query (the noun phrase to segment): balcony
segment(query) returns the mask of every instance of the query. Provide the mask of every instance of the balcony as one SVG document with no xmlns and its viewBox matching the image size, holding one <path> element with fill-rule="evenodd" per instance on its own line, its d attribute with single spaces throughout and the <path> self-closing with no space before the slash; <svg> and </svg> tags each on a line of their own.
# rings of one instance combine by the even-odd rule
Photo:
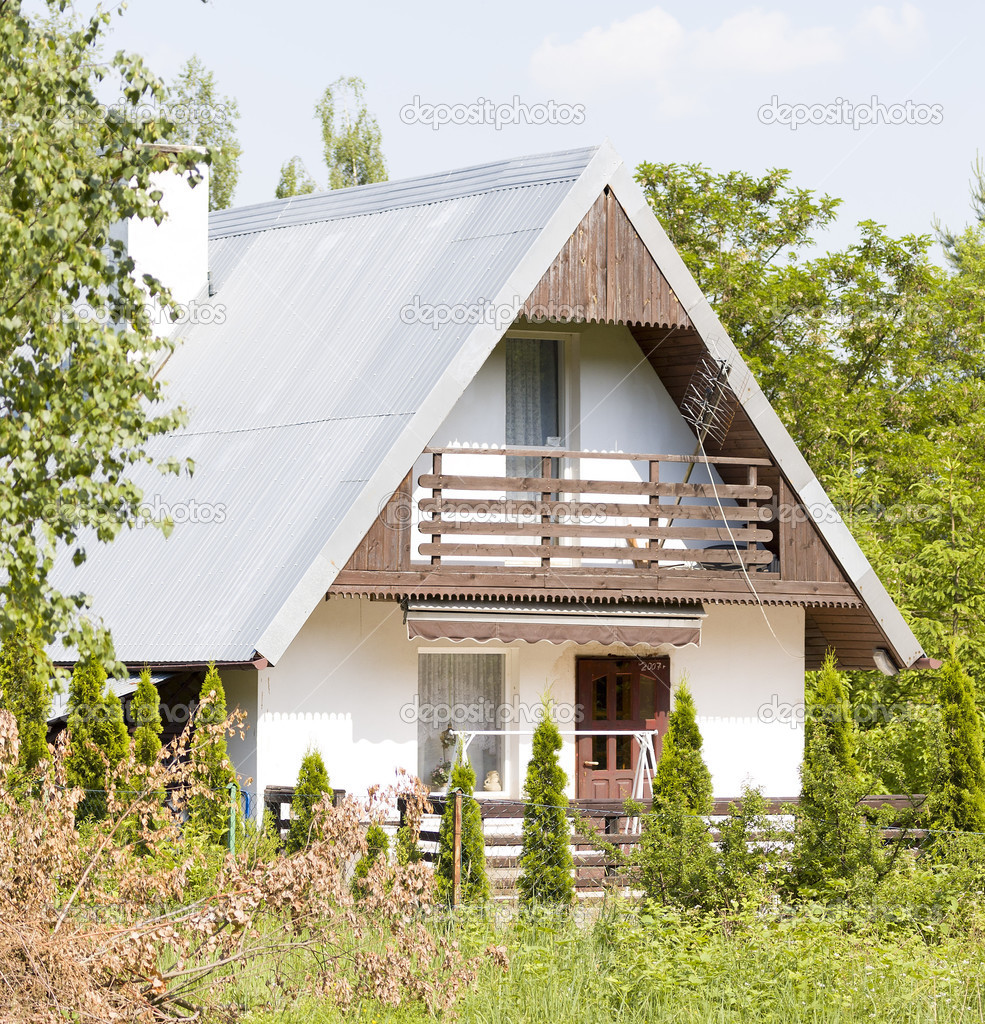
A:
<svg viewBox="0 0 985 1024">
<path fill-rule="evenodd" d="M 759 481 L 759 470 L 772 466 L 768 460 L 694 455 L 666 455 L 531 448 L 443 448 L 427 448 L 424 457 L 430 461 L 413 481 L 417 513 L 412 544 L 412 562 L 434 566 L 498 566 L 579 569 L 612 567 L 627 571 L 686 570 L 773 575 L 778 571 L 774 533 L 773 489 Z"/>
</svg>

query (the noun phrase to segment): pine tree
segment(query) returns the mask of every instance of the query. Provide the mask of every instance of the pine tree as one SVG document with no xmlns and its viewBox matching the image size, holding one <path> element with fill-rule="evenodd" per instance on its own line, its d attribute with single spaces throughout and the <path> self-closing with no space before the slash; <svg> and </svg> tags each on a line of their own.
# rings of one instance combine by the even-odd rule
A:
<svg viewBox="0 0 985 1024">
<path fill-rule="evenodd" d="M 952 644 L 948 657 L 939 674 L 944 738 L 944 752 L 940 782 L 931 802 L 932 826 L 943 831 L 985 833 L 985 758 L 983 754 L 983 735 L 974 681 L 964 669 Z"/>
<path fill-rule="evenodd" d="M 30 641 L 24 630 L 20 630 L 10 636 L 0 647 L 0 708 L 9 709 L 16 719 L 20 741 L 19 766 L 30 773 L 39 762 L 47 758 L 47 721 L 51 706 L 50 677 L 50 662 L 38 645 Z"/>
<path fill-rule="evenodd" d="M 676 691 L 673 710 L 669 716 L 667 733 L 663 738 L 662 751 L 653 782 L 654 804 L 678 807 L 692 814 L 702 815 L 710 813 L 712 806 L 712 786 L 710 773 L 703 759 L 702 752 L 703 741 L 696 720 L 696 709 L 686 679 L 682 679 Z"/>
<path fill-rule="evenodd" d="M 189 830 L 216 846 L 226 845 L 229 841 L 230 785 L 234 786 L 231 799 L 238 805 L 239 795 L 235 772 L 229 759 L 223 722 L 227 719 L 226 697 L 220 677 L 214 663 L 210 663 L 201 691 L 202 699 L 195 716 L 195 729 L 191 743 L 192 774 L 197 791 L 189 799 Z"/>
<path fill-rule="evenodd" d="M 309 749 L 302 760 L 292 800 L 292 818 L 289 832 L 286 842 L 286 851 L 291 854 L 307 848 L 313 839 L 314 806 L 326 795 L 331 799 L 332 793 L 329 777 L 321 755 L 317 750 Z"/>
<path fill-rule="evenodd" d="M 567 777 L 559 763 L 558 754 L 562 747 L 562 739 L 555 723 L 549 702 L 545 702 L 542 719 L 534 733 L 531 759 L 528 765 L 524 787 L 525 805 L 522 830 L 523 844 L 517 886 L 521 903 L 527 905 L 538 903 L 568 906 L 573 900 L 573 861 L 570 848 L 570 830 L 565 812 L 568 802 L 565 792 Z"/>
<path fill-rule="evenodd" d="M 161 736 L 163 725 L 160 713 L 160 696 L 152 681 L 149 668 L 145 668 L 141 674 L 138 686 L 130 705 L 131 715 L 136 726 L 134 737 L 135 756 L 138 763 L 149 767 L 157 762 L 161 749 Z"/>
<path fill-rule="evenodd" d="M 76 663 L 70 684 L 67 726 L 71 749 L 66 764 L 68 780 L 73 785 L 88 791 L 80 809 L 82 815 L 95 818 L 104 816 L 106 807 L 105 792 L 109 782 L 108 776 L 127 754 L 129 738 L 119 697 L 108 685 L 106 673 L 101 663 L 92 658 L 85 658 Z"/>
<path fill-rule="evenodd" d="M 454 790 L 462 790 L 460 896 L 461 902 L 480 902 L 489 898 L 490 893 L 485 864 L 485 845 L 480 807 L 473 794 L 476 782 L 475 772 L 465 756 L 463 745 L 460 741 L 449 784 L 447 800 L 439 827 L 439 849 L 435 872 L 439 895 L 448 902 L 452 897 L 454 862 Z"/>
</svg>

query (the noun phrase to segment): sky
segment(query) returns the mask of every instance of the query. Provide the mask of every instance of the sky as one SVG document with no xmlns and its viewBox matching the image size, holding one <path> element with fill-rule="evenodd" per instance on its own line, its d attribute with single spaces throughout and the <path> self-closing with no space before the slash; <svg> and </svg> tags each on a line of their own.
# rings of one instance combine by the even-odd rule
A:
<svg viewBox="0 0 985 1024">
<path fill-rule="evenodd" d="M 951 2 L 870 5 L 836 0 L 823 5 L 785 3 L 679 2 L 508 0 L 494 4 L 436 3 L 333 3 L 299 0 L 276 4 L 247 0 L 133 0 L 115 23 L 110 45 L 144 55 L 153 71 L 169 80 L 193 52 L 215 73 L 220 90 L 239 101 L 242 171 L 234 206 L 272 199 L 282 162 L 299 154 L 316 179 L 326 180 L 314 107 L 325 86 L 342 74 L 363 78 L 369 107 L 378 120 L 391 179 L 514 156 L 591 145 L 608 138 L 632 168 L 642 161 L 704 164 L 716 171 L 789 168 L 794 185 L 844 199 L 837 224 L 819 243 L 835 249 L 852 241 L 856 221 L 872 218 L 896 235 L 931 232 L 935 217 L 954 228 L 970 221 L 969 181 L 977 150 L 985 152 L 984 83 L 981 49 L 985 33 L 985 5 Z M 428 104 L 449 115 L 484 100 L 511 106 L 509 117 L 540 119 L 545 123 L 429 124 Z"/>
</svg>

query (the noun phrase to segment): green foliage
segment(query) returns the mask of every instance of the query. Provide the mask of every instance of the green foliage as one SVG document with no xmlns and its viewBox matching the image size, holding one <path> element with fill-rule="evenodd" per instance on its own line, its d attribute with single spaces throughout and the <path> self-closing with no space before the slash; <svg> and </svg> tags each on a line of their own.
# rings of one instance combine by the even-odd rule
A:
<svg viewBox="0 0 985 1024">
<path fill-rule="evenodd" d="M 983 756 L 983 738 L 980 712 L 978 708 L 974 681 L 963 668 L 952 644 L 947 660 L 939 673 L 944 744 L 940 781 L 933 794 L 930 811 L 933 828 L 949 831 L 985 833 L 985 760 Z"/>
<path fill-rule="evenodd" d="M 562 739 L 554 721 L 550 703 L 545 700 L 542 718 L 535 731 L 524 787 L 525 808 L 522 828 L 523 842 L 517 887 L 521 904 L 554 904 L 567 907 L 573 900 L 573 863 L 570 847 L 570 829 L 566 813 L 568 802 L 565 792 L 567 777 L 559 763 L 558 754 L 562 747 Z"/>
<path fill-rule="evenodd" d="M 376 119 L 369 113 L 364 100 L 365 83 L 359 78 L 341 76 L 328 86 L 316 107 L 316 114 L 321 123 L 324 159 L 329 172 L 329 189 L 337 189 L 387 180 L 387 173 L 381 147 L 381 133 Z"/>
<path fill-rule="evenodd" d="M 110 782 L 110 774 L 126 756 L 129 744 L 129 738 L 119 697 L 108 685 L 106 673 L 101 663 L 90 657 L 77 662 L 72 675 L 69 692 L 67 729 L 71 749 L 66 761 L 67 777 L 70 784 L 88 791 L 79 810 L 83 817 L 101 818 L 105 815 L 106 801 L 104 793 Z"/>
<path fill-rule="evenodd" d="M 480 807 L 473 795 L 476 781 L 474 770 L 465 757 L 463 746 L 460 741 L 452 772 L 445 806 L 439 827 L 438 854 L 435 870 L 439 897 L 448 902 L 452 897 L 454 869 L 454 790 L 462 789 L 461 835 L 460 899 L 462 903 L 475 903 L 488 900 L 490 893 L 485 864 L 485 848 Z"/>
<path fill-rule="evenodd" d="M 381 856 L 385 862 L 389 853 L 389 838 L 380 824 L 373 822 L 367 830 L 366 837 L 367 851 L 357 862 L 354 871 L 352 887 L 354 895 L 359 899 L 367 893 L 366 879 L 373 865 Z"/>
<path fill-rule="evenodd" d="M 675 692 L 674 707 L 669 717 L 667 733 L 663 738 L 662 752 L 653 783 L 654 804 L 677 807 L 692 814 L 709 814 L 712 806 L 712 792 L 711 777 L 702 755 L 702 738 L 697 724 L 695 706 L 686 679 L 682 679 Z"/>
<path fill-rule="evenodd" d="M 209 211 L 227 209 L 231 204 L 239 177 L 242 149 L 236 134 L 235 122 L 240 117 L 237 102 L 228 96 L 220 95 L 212 72 L 207 70 L 196 54 L 185 62 L 169 90 L 168 98 L 172 116 L 176 126 L 168 141 L 206 148 L 211 158 L 209 181 Z"/>
<path fill-rule="evenodd" d="M 309 749 L 302 760 L 292 800 L 292 818 L 289 832 L 286 842 L 286 851 L 291 854 L 307 848 L 311 844 L 314 822 L 314 807 L 325 796 L 331 798 L 332 792 L 327 771 L 320 753 L 316 750 Z"/>
<path fill-rule="evenodd" d="M 857 744 L 856 731 L 848 696 L 848 690 L 843 676 L 836 667 L 836 657 L 832 651 L 828 651 L 820 671 L 814 675 L 812 690 L 806 694 L 808 712 L 805 722 L 805 757 L 809 757 L 814 749 L 824 749 L 831 754 L 837 767 L 852 775 L 859 775 L 855 754 Z"/>
<path fill-rule="evenodd" d="M 210 663 L 201 690 L 201 700 L 194 719 L 195 727 L 190 749 L 193 779 L 196 790 L 191 796 L 188 803 L 189 816 L 188 827 L 190 833 L 200 837 L 206 843 L 217 847 L 227 845 L 229 840 L 230 793 L 229 786 L 233 785 L 232 798 L 239 805 L 239 793 L 234 770 L 228 756 L 224 724 L 228 715 L 224 688 L 215 665 Z"/>
<path fill-rule="evenodd" d="M 733 910 L 745 907 L 756 909 L 762 907 L 777 888 L 784 842 L 790 837 L 767 812 L 766 801 L 761 790 L 747 786 L 743 787 L 740 805 L 731 804 L 728 816 L 719 824 L 718 903 Z"/>
<path fill-rule="evenodd" d="M 39 762 L 48 758 L 47 735 L 47 718 L 51 707 L 50 676 L 50 661 L 39 645 L 31 642 L 25 630 L 19 630 L 0 645 L 0 708 L 10 710 L 16 718 L 20 742 L 19 765 L 25 772 L 32 772 Z"/>
<path fill-rule="evenodd" d="M 274 198 L 281 199 L 297 195 L 305 195 L 314 192 L 317 188 L 317 183 L 307 171 L 300 157 L 296 155 L 282 165 L 279 179 Z"/>
<path fill-rule="evenodd" d="M 395 844 L 395 855 L 398 865 L 405 866 L 422 861 L 423 857 L 419 842 L 410 826 L 404 825 L 398 829 Z"/>
<path fill-rule="evenodd" d="M 159 757 L 162 745 L 161 736 L 163 725 L 160 713 L 160 699 L 158 691 L 151 679 L 150 669 L 146 667 L 141 673 L 137 688 L 130 705 L 131 715 L 136 726 L 134 737 L 135 756 L 138 763 L 147 766 L 155 764 Z"/>
<path fill-rule="evenodd" d="M 164 215 L 153 177 L 157 172 L 187 171 L 190 185 L 200 181 L 193 155 L 143 145 L 168 138 L 174 125 L 153 113 L 164 101 L 164 88 L 139 58 L 120 53 L 108 58 L 99 55 L 113 16 L 102 9 L 75 25 L 59 17 L 65 5 L 58 0 L 45 0 L 40 19 L 19 3 L 5 2 L 0 20 L 0 63 L 5 78 L 0 103 L 0 313 L 0 623 L 2 639 L 23 627 L 45 648 L 57 638 L 111 666 L 115 660 L 108 632 L 80 613 L 87 605 L 83 593 L 64 593 L 50 578 L 56 550 L 67 549 L 78 566 L 87 555 L 79 540 L 90 528 L 95 541 L 109 541 L 139 520 L 143 495 L 129 469 L 136 463 L 155 461 L 148 449 L 148 439 L 176 430 L 185 420 L 182 409 L 162 400 L 163 384 L 156 372 L 174 343 L 156 336 L 148 310 L 151 300 L 170 301 L 155 278 L 136 279 L 122 242 L 111 237 L 111 227 L 132 217 L 160 222 Z M 104 104 L 105 95 L 123 96 L 127 112 Z M 92 316 L 85 303 L 108 310 L 109 317 Z"/>
</svg>

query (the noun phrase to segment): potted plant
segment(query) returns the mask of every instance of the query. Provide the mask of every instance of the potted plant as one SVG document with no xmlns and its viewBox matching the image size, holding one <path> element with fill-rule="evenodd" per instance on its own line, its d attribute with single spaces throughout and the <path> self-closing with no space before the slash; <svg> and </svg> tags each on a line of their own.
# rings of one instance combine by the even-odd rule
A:
<svg viewBox="0 0 985 1024">
<path fill-rule="evenodd" d="M 452 765 L 450 760 L 443 760 L 433 769 L 430 775 L 429 781 L 434 791 L 443 791 L 448 784 L 450 777 Z"/>
</svg>

